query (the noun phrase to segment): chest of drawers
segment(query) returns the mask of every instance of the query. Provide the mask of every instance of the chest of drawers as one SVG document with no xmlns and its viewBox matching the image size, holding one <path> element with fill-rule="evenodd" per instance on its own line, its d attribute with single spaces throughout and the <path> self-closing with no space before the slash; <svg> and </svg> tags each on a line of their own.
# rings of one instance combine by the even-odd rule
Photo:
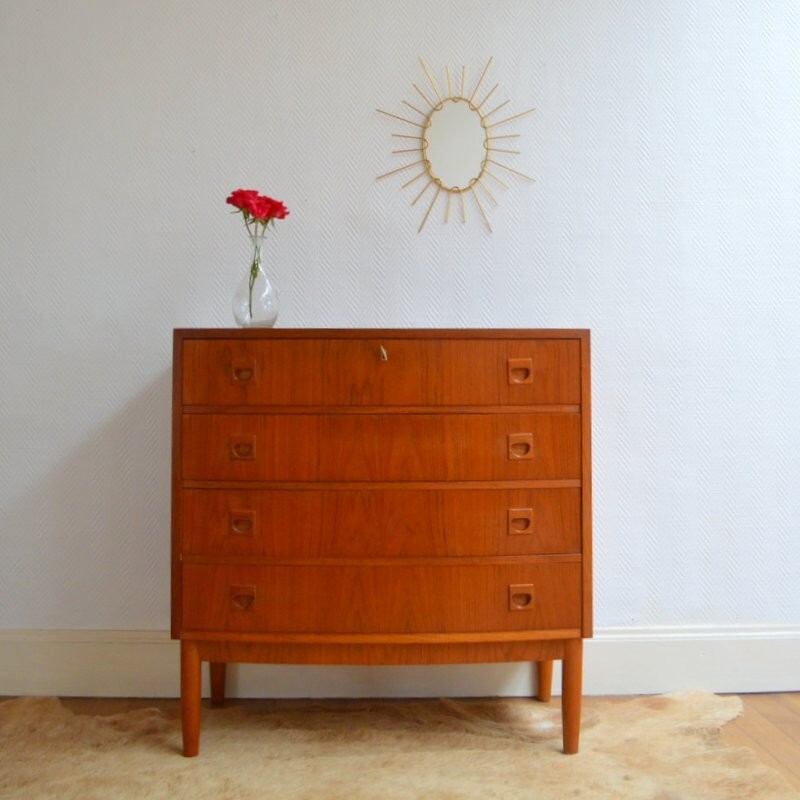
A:
<svg viewBox="0 0 800 800">
<path fill-rule="evenodd" d="M 174 331 L 172 527 L 172 636 L 180 640 L 184 755 L 199 752 L 200 662 L 210 663 L 212 703 L 224 700 L 225 664 L 235 662 L 342 664 L 419 664 L 518 661 L 538 661 L 538 699 L 549 700 L 553 660 L 562 660 L 564 751 L 577 752 L 580 726 L 582 639 L 591 636 L 591 499 L 589 333 L 581 330 L 187 330 Z"/>
</svg>

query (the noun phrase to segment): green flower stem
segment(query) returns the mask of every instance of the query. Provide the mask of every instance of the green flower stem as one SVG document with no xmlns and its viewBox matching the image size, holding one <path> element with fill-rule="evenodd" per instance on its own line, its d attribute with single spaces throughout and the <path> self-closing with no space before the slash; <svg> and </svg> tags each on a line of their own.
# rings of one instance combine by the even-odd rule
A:
<svg viewBox="0 0 800 800">
<path fill-rule="evenodd" d="M 252 292 L 261 262 L 261 246 L 258 242 L 259 234 L 259 220 L 252 217 L 243 211 L 243 218 L 249 235 L 253 241 L 254 249 L 253 258 L 250 270 L 248 303 L 249 315 L 252 320 L 253 315 L 252 302 Z M 262 238 L 266 235 L 267 226 L 270 221 L 274 223 L 274 219 L 270 218 L 262 222 L 263 228 L 260 235 Z"/>
<path fill-rule="evenodd" d="M 252 295 L 254 284 L 258 274 L 258 269 L 260 265 L 261 261 L 260 245 L 254 236 L 254 250 L 253 259 L 250 270 L 249 287 L 249 313 L 251 320 L 253 316 L 252 303 Z"/>
</svg>

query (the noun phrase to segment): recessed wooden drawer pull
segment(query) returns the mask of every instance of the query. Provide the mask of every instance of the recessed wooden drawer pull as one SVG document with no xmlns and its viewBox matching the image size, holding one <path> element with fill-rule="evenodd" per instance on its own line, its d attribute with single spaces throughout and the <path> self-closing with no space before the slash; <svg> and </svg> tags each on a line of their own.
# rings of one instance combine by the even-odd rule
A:
<svg viewBox="0 0 800 800">
<path fill-rule="evenodd" d="M 385 347 L 381 345 L 379 348 L 379 355 L 381 360 L 384 361 L 388 361 L 388 353 Z"/>
<path fill-rule="evenodd" d="M 232 460 L 252 460 L 255 456 L 255 435 L 242 435 L 240 436 L 233 436 L 230 438 L 229 447 L 230 456 Z"/>
<path fill-rule="evenodd" d="M 255 360 L 249 359 L 237 359 L 232 362 L 231 369 L 232 381 L 237 384 L 251 381 L 255 378 L 256 368 Z"/>
<path fill-rule="evenodd" d="M 530 610 L 533 606 L 533 584 L 514 584 L 508 586 L 509 606 L 509 611 Z"/>
<path fill-rule="evenodd" d="M 524 460 L 533 458 L 533 433 L 517 433 L 508 435 L 508 458 L 511 460 Z"/>
<path fill-rule="evenodd" d="M 532 358 L 510 358 L 507 363 L 508 373 L 508 383 L 512 385 L 529 384 L 533 384 L 533 371 Z"/>
<path fill-rule="evenodd" d="M 253 609 L 256 593 L 255 586 L 232 586 L 230 589 L 230 595 L 231 607 L 236 610 L 248 611 Z"/>
<path fill-rule="evenodd" d="M 533 529 L 533 512 L 532 508 L 512 508 L 508 510 L 508 522 L 507 531 L 509 535 L 521 535 L 530 534 Z"/>
<path fill-rule="evenodd" d="M 238 510 L 236 511 L 231 511 L 229 517 L 229 533 L 238 536 L 253 536 L 255 524 L 255 511 L 251 510 Z"/>
</svg>

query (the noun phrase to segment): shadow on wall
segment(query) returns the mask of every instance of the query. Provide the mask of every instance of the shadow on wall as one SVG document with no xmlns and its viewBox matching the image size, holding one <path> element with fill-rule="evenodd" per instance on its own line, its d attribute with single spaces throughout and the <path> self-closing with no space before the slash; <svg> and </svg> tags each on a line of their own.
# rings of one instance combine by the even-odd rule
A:
<svg viewBox="0 0 800 800">
<path fill-rule="evenodd" d="M 171 370 L 167 370 L 147 385 L 121 409 L 63 457 L 33 487 L 13 502 L 3 515 L 4 551 L 0 572 L 5 590 L 0 598 L 0 627 L 46 629 L 167 629 L 169 620 L 169 564 L 171 413 Z"/>
</svg>

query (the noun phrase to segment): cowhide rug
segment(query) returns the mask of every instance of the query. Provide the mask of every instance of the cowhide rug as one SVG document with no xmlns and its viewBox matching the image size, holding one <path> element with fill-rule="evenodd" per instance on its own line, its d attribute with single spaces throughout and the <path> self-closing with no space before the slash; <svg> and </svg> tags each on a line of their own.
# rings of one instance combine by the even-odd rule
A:
<svg viewBox="0 0 800 800">
<path fill-rule="evenodd" d="M 248 800 L 259 798 L 311 798 L 318 800 L 425 798 L 452 800 L 464 798 L 543 799 L 555 798 L 676 800 L 689 798 L 767 800 L 798 797 L 778 774 L 761 765 L 750 750 L 722 745 L 719 729 L 741 712 L 741 700 L 696 691 L 612 702 L 585 700 L 580 754 L 562 755 L 559 700 L 546 705 L 524 698 L 477 701 L 249 701 L 218 709 L 203 708 L 200 757 L 183 759 L 177 705 L 164 710 L 149 708 L 108 716 L 76 715 L 55 698 L 20 698 L 0 702 L 0 797 L 9 799 L 189 798 L 193 800 Z"/>
</svg>

